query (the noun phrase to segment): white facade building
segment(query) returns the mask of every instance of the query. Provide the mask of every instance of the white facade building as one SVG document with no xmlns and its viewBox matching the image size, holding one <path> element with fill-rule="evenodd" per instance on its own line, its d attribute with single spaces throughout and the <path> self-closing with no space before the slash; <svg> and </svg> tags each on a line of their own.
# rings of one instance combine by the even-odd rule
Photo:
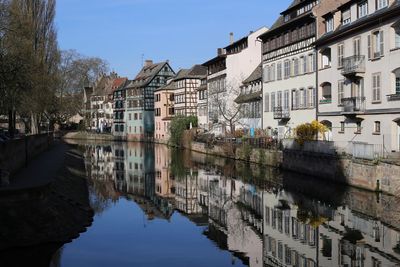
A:
<svg viewBox="0 0 400 267">
<path fill-rule="evenodd" d="M 254 71 L 261 61 L 261 43 L 257 40 L 260 35 L 268 31 L 267 27 L 263 27 L 251 33 L 247 36 L 233 43 L 233 36 L 231 33 L 231 44 L 224 48 L 218 50 L 218 56 L 203 64 L 208 67 L 207 88 L 208 86 L 208 101 L 209 129 L 218 134 L 223 134 L 232 130 L 226 128 L 230 126 L 233 127 L 240 126 L 237 119 L 241 116 L 234 116 L 237 112 L 237 104 L 233 101 L 240 95 L 240 87 L 245 79 Z"/>
<path fill-rule="evenodd" d="M 349 142 L 360 142 L 375 145 L 376 153 L 385 153 L 393 151 L 400 151 L 400 1 L 386 0 L 379 1 L 369 0 L 360 2 L 348 1 L 336 10 L 324 15 L 325 33 L 317 42 L 319 66 L 318 75 L 319 99 L 318 119 L 332 129 L 332 138 L 336 143 L 338 147 L 345 149 L 349 147 Z"/>
</svg>

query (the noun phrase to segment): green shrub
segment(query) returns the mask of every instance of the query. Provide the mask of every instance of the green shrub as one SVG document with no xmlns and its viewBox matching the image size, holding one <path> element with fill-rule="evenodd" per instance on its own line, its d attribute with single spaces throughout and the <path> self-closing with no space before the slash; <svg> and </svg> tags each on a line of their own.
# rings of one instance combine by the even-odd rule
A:
<svg viewBox="0 0 400 267">
<path fill-rule="evenodd" d="M 170 132 L 171 136 L 169 142 L 170 140 L 171 145 L 181 147 L 182 145 L 184 131 L 190 129 L 190 124 L 192 124 L 192 127 L 198 127 L 198 118 L 194 116 L 185 117 L 183 116 L 177 116 L 172 119 L 170 126 Z"/>
</svg>

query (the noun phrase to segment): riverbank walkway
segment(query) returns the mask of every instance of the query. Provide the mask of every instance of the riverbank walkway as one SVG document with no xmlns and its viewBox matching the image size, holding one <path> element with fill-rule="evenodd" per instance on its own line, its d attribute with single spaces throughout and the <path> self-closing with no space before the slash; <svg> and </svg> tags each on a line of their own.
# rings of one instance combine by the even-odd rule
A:
<svg viewBox="0 0 400 267">
<path fill-rule="evenodd" d="M 23 168 L 19 170 L 16 174 L 9 178 L 9 181 L 2 181 L 3 183 L 0 187 L 0 194 L 15 191 L 25 190 L 47 186 L 48 185 L 57 178 L 57 175 L 60 169 L 64 166 L 66 154 L 69 148 L 67 144 L 61 141 L 55 141 L 53 145 L 47 150 L 37 156 L 33 159 Z"/>
</svg>

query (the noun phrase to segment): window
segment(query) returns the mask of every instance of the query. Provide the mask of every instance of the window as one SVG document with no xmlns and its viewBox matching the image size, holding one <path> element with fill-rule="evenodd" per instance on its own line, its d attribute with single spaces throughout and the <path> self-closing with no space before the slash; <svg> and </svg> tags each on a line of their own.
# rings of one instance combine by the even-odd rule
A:
<svg viewBox="0 0 400 267">
<path fill-rule="evenodd" d="M 284 110 L 288 110 L 289 108 L 289 90 L 286 90 L 284 93 L 284 102 L 283 104 Z"/>
<path fill-rule="evenodd" d="M 299 60 L 298 58 L 294 58 L 293 61 L 294 72 L 294 76 L 298 76 L 299 74 Z"/>
<path fill-rule="evenodd" d="M 372 77 L 372 89 L 373 95 L 372 102 L 380 102 L 381 100 L 381 74 L 379 73 L 374 73 Z"/>
<path fill-rule="evenodd" d="M 355 56 L 360 56 L 361 54 L 361 38 L 358 37 L 353 40 L 353 51 Z"/>
<path fill-rule="evenodd" d="M 315 88 L 309 88 L 308 91 L 308 107 L 310 108 L 314 108 L 315 106 L 316 91 Z"/>
<path fill-rule="evenodd" d="M 300 90 L 300 98 L 301 96 L 300 102 L 301 100 L 300 104 L 301 109 L 302 108 L 306 108 L 307 102 L 307 91 L 303 88 L 301 89 Z"/>
<path fill-rule="evenodd" d="M 270 79 L 268 80 L 273 81 L 275 80 L 275 63 L 271 65 L 270 70 Z"/>
<path fill-rule="evenodd" d="M 344 133 L 345 131 L 345 122 L 343 121 L 341 122 L 340 123 L 340 133 Z"/>
<path fill-rule="evenodd" d="M 134 120 L 137 120 L 138 118 L 138 114 L 136 113 L 134 113 Z"/>
<path fill-rule="evenodd" d="M 264 110 L 265 112 L 269 112 L 269 93 L 265 93 L 264 98 Z"/>
<path fill-rule="evenodd" d="M 388 0 L 376 0 L 376 9 L 378 10 L 384 8 L 388 6 Z"/>
<path fill-rule="evenodd" d="M 131 117 L 133 117 L 131 115 L 133 114 L 129 113 L 129 121 L 133 120 L 132 119 Z"/>
<path fill-rule="evenodd" d="M 364 1 L 358 4 L 358 18 L 361 18 L 367 15 L 368 15 L 368 1 Z"/>
<path fill-rule="evenodd" d="M 277 64 L 277 80 L 281 80 L 282 78 L 282 64 L 283 63 L 279 62 Z"/>
<path fill-rule="evenodd" d="M 275 107 L 275 93 L 271 93 L 271 110 L 274 111 Z"/>
<path fill-rule="evenodd" d="M 291 68 L 290 64 L 291 65 L 289 60 L 285 60 L 284 65 L 284 78 L 286 79 L 290 77 L 290 66 Z"/>
<path fill-rule="evenodd" d="M 307 56 L 305 55 L 302 59 L 302 65 L 303 73 L 307 73 L 308 71 L 307 60 Z"/>
<path fill-rule="evenodd" d="M 395 48 L 400 48 L 400 22 L 398 26 L 397 24 L 394 28 L 395 40 Z"/>
<path fill-rule="evenodd" d="M 295 89 L 293 89 L 292 92 L 292 110 L 297 110 L 299 105 L 299 93 L 297 92 L 300 92 Z"/>
<path fill-rule="evenodd" d="M 384 55 L 384 36 L 383 31 L 374 31 L 371 36 L 370 34 L 368 37 L 368 55 L 369 59 L 373 59 L 381 57 Z"/>
<path fill-rule="evenodd" d="M 338 47 L 338 66 L 339 68 L 343 67 L 344 50 L 344 44 L 339 44 Z"/>
<path fill-rule="evenodd" d="M 322 50 L 321 49 L 322 63 L 322 68 L 327 68 L 331 66 L 331 50 L 330 48 L 326 48 Z"/>
<path fill-rule="evenodd" d="M 339 82 L 338 80 L 338 104 L 341 105 L 343 104 L 344 92 L 344 80 L 340 80 Z"/>
<path fill-rule="evenodd" d="M 356 122 L 356 132 L 354 133 L 358 134 L 361 134 L 362 130 L 362 125 L 361 121 L 357 121 L 359 122 Z"/>
<path fill-rule="evenodd" d="M 331 17 L 326 18 L 325 23 L 325 29 L 327 33 L 333 31 L 334 29 L 334 20 L 333 16 L 329 16 Z"/>
<path fill-rule="evenodd" d="M 400 69 L 398 69 L 395 73 L 395 93 L 398 95 L 400 95 Z"/>
<path fill-rule="evenodd" d="M 264 73 L 263 77 L 264 75 L 263 79 L 264 77 L 264 82 L 269 82 L 270 74 L 270 66 L 268 65 L 264 67 Z"/>
<path fill-rule="evenodd" d="M 310 72 L 315 72 L 316 70 L 316 58 L 314 53 L 310 54 L 309 54 L 308 58 L 309 60 L 309 64 L 308 64 L 310 67 Z"/>
<path fill-rule="evenodd" d="M 379 134 L 381 133 L 381 122 L 379 121 L 375 121 L 374 126 L 374 133 Z"/>
<path fill-rule="evenodd" d="M 327 82 L 323 84 L 322 85 L 322 98 L 320 102 L 321 103 L 331 103 L 332 101 L 331 87 L 331 83 Z"/>
<path fill-rule="evenodd" d="M 282 91 L 278 91 L 277 94 L 277 105 L 275 106 L 279 107 L 282 107 Z"/>
<path fill-rule="evenodd" d="M 342 14 L 342 24 L 345 25 L 350 23 L 351 21 L 351 14 L 350 9 L 343 11 Z"/>
</svg>

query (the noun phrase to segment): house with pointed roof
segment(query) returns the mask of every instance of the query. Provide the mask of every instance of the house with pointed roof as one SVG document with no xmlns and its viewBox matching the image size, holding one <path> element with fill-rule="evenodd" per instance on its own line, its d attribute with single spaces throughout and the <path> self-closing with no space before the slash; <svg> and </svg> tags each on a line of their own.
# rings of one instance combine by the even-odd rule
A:
<svg viewBox="0 0 400 267">
<path fill-rule="evenodd" d="M 112 133 L 115 139 L 126 140 L 126 123 L 125 119 L 126 97 L 126 89 L 128 85 L 132 82 L 128 79 L 124 79 L 116 82 L 116 87 L 113 93 L 113 122 Z"/>
<path fill-rule="evenodd" d="M 201 84 L 201 80 L 205 78 L 207 74 L 207 67 L 200 65 L 195 65 L 190 69 L 183 69 L 178 72 L 176 76 L 173 80 L 175 87 L 174 96 L 175 100 L 174 102 L 175 114 L 178 116 L 197 116 L 197 89 Z"/>
<path fill-rule="evenodd" d="M 169 79 L 176 75 L 168 62 L 153 63 L 151 60 L 146 60 L 145 64 L 134 80 L 127 85 L 126 90 L 126 101 L 125 116 L 127 135 L 127 140 L 153 140 L 155 128 L 154 121 L 155 114 L 154 105 L 154 91 L 158 88 L 165 85 Z"/>
</svg>

